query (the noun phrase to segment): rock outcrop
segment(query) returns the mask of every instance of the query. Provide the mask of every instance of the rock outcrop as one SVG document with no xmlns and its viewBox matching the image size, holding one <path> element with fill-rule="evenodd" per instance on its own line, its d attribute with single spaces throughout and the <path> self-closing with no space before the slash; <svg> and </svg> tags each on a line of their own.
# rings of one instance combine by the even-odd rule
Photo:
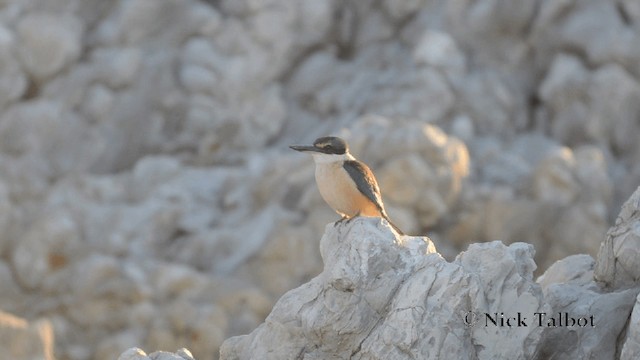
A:
<svg viewBox="0 0 640 360">
<path fill-rule="evenodd" d="M 634 193 L 624 205 L 616 220 L 615 225 L 608 231 L 605 239 L 600 248 L 594 274 L 596 280 L 603 283 L 608 287 L 616 289 L 637 286 L 640 282 L 640 188 L 634 192 Z"/>
<path fill-rule="evenodd" d="M 624 290 L 608 291 L 597 284 L 594 279 L 594 259 L 587 255 L 578 255 L 568 257 L 557 262 L 538 280 L 543 289 L 545 301 L 551 308 L 550 315 L 574 325 L 546 326 L 541 343 L 537 345 L 539 359 L 578 359 L 582 358 L 605 359 L 631 359 L 635 357 L 620 357 L 620 352 L 625 342 L 625 333 L 635 326 L 629 319 L 637 296 L 640 290 L 640 286 Z M 546 325 L 550 319 L 545 319 Z M 583 321 L 582 326 L 577 321 Z M 636 351 L 635 356 L 639 355 Z"/>
<path fill-rule="evenodd" d="M 397 237 L 378 219 L 360 218 L 347 225 L 328 225 L 321 242 L 321 251 L 325 264 L 324 271 L 308 283 L 286 293 L 277 303 L 265 322 L 250 334 L 229 339 L 222 345 L 221 359 L 295 359 L 299 358 L 312 359 L 435 359 L 444 356 L 463 359 L 532 358 L 545 328 L 531 325 L 535 313 L 549 313 L 550 308 L 544 304 L 541 289 L 533 280 L 534 263 L 532 245 L 516 243 L 506 246 L 500 242 L 473 245 L 450 263 L 439 255 L 428 238 L 412 237 Z M 518 326 L 517 321 L 526 321 L 528 326 Z M 507 319 L 522 314 L 522 319 Z"/>
<path fill-rule="evenodd" d="M 122 353 L 118 358 L 118 360 L 194 360 L 193 356 L 189 350 L 183 348 L 178 350 L 176 353 L 173 353 L 161 351 L 155 352 L 148 355 L 145 352 L 138 348 L 132 348 Z"/>
<path fill-rule="evenodd" d="M 133 345 L 147 349 L 188 347 L 197 358 L 216 358 L 223 339 L 250 332 L 262 323 L 279 297 L 323 271 L 317 248 L 326 223 L 337 219 L 317 193 L 310 160 L 288 150 L 287 146 L 330 134 L 343 136 L 377 175 L 390 216 L 407 233 L 428 234 L 449 262 L 472 243 L 502 239 L 504 243 L 523 242 L 534 245 L 537 276 L 558 260 L 574 254 L 595 255 L 618 209 L 640 183 L 640 122 L 640 8 L 634 0 L 528 1 L 413 0 L 409 1 L 335 0 L 0 0 L 0 309 L 30 321 L 49 320 L 55 335 L 55 357 L 73 360 L 111 360 Z M 621 291 L 637 274 L 628 244 L 634 229 L 614 231 L 595 272 L 608 291 Z"/>
<path fill-rule="evenodd" d="M 635 359 L 638 355 L 638 303 L 636 299 L 640 291 L 640 282 L 627 272 L 613 272 L 605 286 L 594 279 L 595 260 L 590 255 L 574 255 L 558 261 L 534 282 L 533 275 L 535 268 L 533 245 L 516 242 L 508 246 L 498 241 L 472 245 L 449 263 L 439 255 L 428 238 L 395 235 L 383 220 L 359 218 L 348 224 L 328 225 L 320 245 L 325 270 L 309 282 L 283 295 L 263 324 L 250 334 L 231 338 L 223 342 L 220 357 L 227 360 L 256 359 L 437 359 L 445 356 L 458 359 L 565 359 L 586 358 L 609 359 Z M 625 205 L 619 218 L 603 246 L 622 234 L 631 253 L 639 248 L 633 231 L 638 225 L 640 187 Z M 616 261 L 602 258 L 602 252 L 598 261 Z"/>
<path fill-rule="evenodd" d="M 8 313 L 0 311 L 0 358 L 5 359 L 34 360 L 54 360 L 53 348 L 54 342 L 54 335 L 52 326 L 50 321 L 43 319 L 31 322 Z"/>
</svg>

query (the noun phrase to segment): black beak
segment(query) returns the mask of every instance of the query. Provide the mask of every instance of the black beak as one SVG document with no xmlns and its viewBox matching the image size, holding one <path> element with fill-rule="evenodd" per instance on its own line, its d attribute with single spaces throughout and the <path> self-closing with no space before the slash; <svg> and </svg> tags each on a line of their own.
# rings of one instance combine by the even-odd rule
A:
<svg viewBox="0 0 640 360">
<path fill-rule="evenodd" d="M 290 148 L 294 150 L 302 152 L 306 152 L 310 151 L 317 152 L 320 150 L 314 146 L 298 145 L 291 145 Z"/>
</svg>

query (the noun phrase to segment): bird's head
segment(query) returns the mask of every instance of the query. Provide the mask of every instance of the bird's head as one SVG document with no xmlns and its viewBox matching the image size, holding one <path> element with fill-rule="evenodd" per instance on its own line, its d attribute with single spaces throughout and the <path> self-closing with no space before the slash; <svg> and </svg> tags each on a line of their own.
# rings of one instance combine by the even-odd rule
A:
<svg viewBox="0 0 640 360">
<path fill-rule="evenodd" d="M 343 161 L 351 158 L 349 151 L 348 145 L 345 140 L 338 137 L 326 136 L 328 137 L 320 137 L 314 141 L 313 145 L 293 145 L 289 148 L 302 152 L 308 152 L 313 156 L 316 163 L 323 162 Z"/>
</svg>

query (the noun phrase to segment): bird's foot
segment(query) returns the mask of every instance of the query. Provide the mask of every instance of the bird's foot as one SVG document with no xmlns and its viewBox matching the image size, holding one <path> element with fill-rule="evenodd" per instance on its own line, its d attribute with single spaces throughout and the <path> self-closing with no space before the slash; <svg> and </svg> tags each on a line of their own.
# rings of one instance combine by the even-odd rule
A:
<svg viewBox="0 0 640 360">
<path fill-rule="evenodd" d="M 334 223 L 334 227 L 346 221 L 347 221 L 347 224 L 349 219 L 347 216 L 342 216 L 341 219 L 335 222 Z"/>
<path fill-rule="evenodd" d="M 354 218 L 355 220 L 355 218 L 360 216 L 360 213 L 359 212 L 357 213 L 353 216 L 347 220 L 346 219 L 346 224 L 349 224 Z"/>
</svg>

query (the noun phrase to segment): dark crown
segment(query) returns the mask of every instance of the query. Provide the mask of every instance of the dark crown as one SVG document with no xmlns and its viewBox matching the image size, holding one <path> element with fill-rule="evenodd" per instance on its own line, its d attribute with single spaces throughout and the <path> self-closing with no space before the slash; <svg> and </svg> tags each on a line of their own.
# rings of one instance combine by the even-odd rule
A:
<svg viewBox="0 0 640 360">
<path fill-rule="evenodd" d="M 345 154 L 348 150 L 348 146 L 346 142 L 342 139 L 338 137 L 326 136 L 328 137 L 321 137 L 315 140 L 313 144 L 316 148 L 324 153 L 329 154 L 335 154 L 340 155 Z"/>
</svg>

